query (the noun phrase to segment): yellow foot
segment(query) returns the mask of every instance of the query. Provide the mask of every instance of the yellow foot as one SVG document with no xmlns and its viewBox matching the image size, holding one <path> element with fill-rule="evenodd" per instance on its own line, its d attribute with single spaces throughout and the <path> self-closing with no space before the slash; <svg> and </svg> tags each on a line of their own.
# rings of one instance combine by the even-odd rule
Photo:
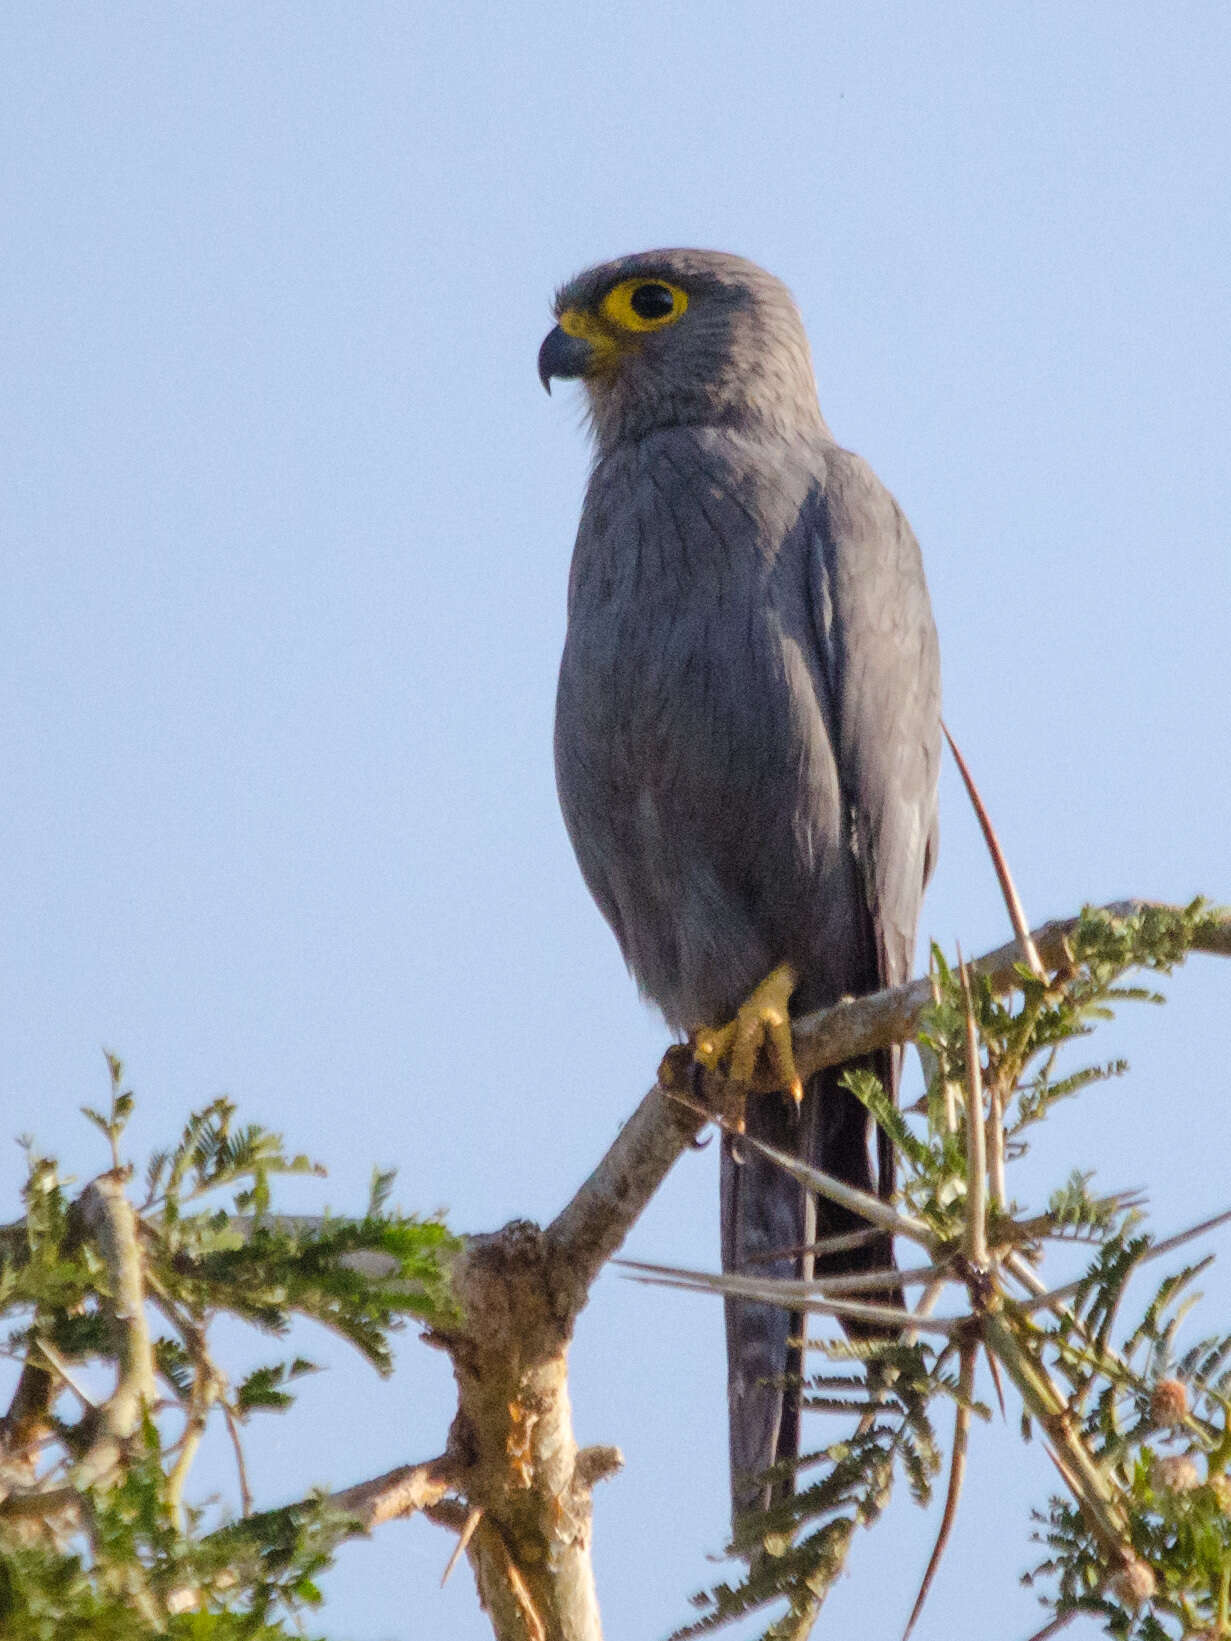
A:
<svg viewBox="0 0 1231 1641">
<path fill-rule="evenodd" d="M 740 1084 L 786 1089 L 798 1105 L 803 1099 L 803 1086 L 794 1061 L 788 1003 L 797 983 L 796 973 L 788 963 L 777 966 L 740 1006 L 734 1019 L 721 1027 L 700 1029 L 691 1040 L 696 1060 L 710 1070 L 716 1070 L 729 1057 L 727 1075 Z M 763 1078 L 757 1075 L 759 1061 L 768 1072 Z"/>
</svg>

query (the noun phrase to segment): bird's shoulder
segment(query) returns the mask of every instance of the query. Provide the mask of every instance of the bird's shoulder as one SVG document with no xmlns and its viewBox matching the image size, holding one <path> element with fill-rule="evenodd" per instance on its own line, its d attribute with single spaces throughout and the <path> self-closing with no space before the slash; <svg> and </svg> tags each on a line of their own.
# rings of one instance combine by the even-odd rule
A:
<svg viewBox="0 0 1231 1641">
<path fill-rule="evenodd" d="M 740 491 L 768 490 L 786 496 L 799 510 L 813 513 L 820 502 L 834 536 L 850 539 L 869 534 L 869 527 L 877 533 L 910 535 L 909 526 L 890 491 L 863 457 L 836 442 L 823 422 L 791 432 L 762 426 L 696 423 L 667 426 L 616 444 L 599 455 L 592 468 L 587 491 L 587 506 L 634 505 L 646 492 L 699 494 L 708 489 Z"/>
</svg>

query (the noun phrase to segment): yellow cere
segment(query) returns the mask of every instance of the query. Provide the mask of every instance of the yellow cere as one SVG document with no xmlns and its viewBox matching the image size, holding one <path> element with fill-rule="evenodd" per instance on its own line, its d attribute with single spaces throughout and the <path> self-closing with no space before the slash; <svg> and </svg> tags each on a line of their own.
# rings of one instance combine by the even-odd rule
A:
<svg viewBox="0 0 1231 1641">
<path fill-rule="evenodd" d="M 595 315 L 579 308 L 568 308 L 559 314 L 558 321 L 560 327 L 567 335 L 582 339 L 590 344 L 593 351 L 593 361 L 586 373 L 599 369 L 616 355 L 618 348 L 617 341 Z"/>
<path fill-rule="evenodd" d="M 643 276 L 636 278 L 626 279 L 614 286 L 602 299 L 600 310 L 604 317 L 624 330 L 643 333 L 661 329 L 678 321 L 688 306 L 688 295 L 683 289 L 666 280 Z M 671 306 L 666 312 L 645 316 L 634 303 L 634 294 L 651 289 L 656 293 L 670 293 Z"/>
</svg>

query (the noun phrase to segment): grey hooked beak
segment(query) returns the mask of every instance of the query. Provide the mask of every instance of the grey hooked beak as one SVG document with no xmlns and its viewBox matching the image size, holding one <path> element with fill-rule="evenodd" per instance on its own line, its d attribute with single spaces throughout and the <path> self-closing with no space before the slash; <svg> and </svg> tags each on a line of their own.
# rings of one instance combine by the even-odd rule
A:
<svg viewBox="0 0 1231 1641">
<path fill-rule="evenodd" d="M 593 361 L 594 351 L 592 344 L 583 338 L 571 335 L 557 325 L 547 334 L 538 353 L 538 374 L 545 390 L 550 394 L 552 378 L 570 379 L 585 376 Z"/>
</svg>

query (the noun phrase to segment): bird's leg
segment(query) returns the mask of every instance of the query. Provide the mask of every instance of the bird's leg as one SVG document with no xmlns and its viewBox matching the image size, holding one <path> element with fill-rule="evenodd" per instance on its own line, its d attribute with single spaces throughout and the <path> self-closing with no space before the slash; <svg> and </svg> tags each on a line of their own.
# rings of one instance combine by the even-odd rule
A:
<svg viewBox="0 0 1231 1641">
<path fill-rule="evenodd" d="M 691 1039 L 695 1059 L 709 1070 L 717 1070 L 723 1061 L 728 1060 L 727 1075 L 737 1083 L 781 1088 L 789 1092 L 798 1107 L 803 1097 L 803 1086 L 794 1061 L 788 1005 L 798 978 L 793 968 L 785 962 L 774 969 L 741 1004 L 734 1019 L 722 1026 L 698 1030 Z M 759 1060 L 767 1069 L 764 1079 L 757 1076 Z"/>
</svg>

